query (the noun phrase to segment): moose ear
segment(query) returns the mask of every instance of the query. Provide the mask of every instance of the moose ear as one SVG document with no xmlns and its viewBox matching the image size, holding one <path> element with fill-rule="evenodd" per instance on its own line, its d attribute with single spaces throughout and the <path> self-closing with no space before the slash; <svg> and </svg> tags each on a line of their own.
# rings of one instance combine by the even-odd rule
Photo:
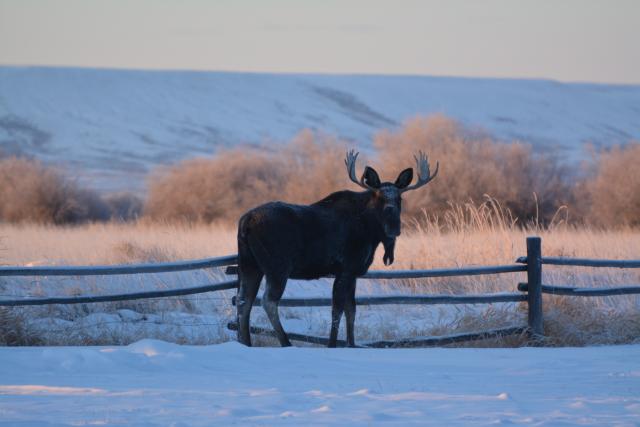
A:
<svg viewBox="0 0 640 427">
<path fill-rule="evenodd" d="M 395 182 L 395 186 L 400 189 L 403 189 L 407 187 L 411 182 L 413 178 L 413 169 L 411 168 L 407 168 L 400 173 L 396 181 Z"/>
<path fill-rule="evenodd" d="M 378 173 L 371 167 L 367 166 L 364 171 L 363 175 L 362 180 L 366 185 L 372 188 L 378 188 L 382 185 Z"/>
</svg>

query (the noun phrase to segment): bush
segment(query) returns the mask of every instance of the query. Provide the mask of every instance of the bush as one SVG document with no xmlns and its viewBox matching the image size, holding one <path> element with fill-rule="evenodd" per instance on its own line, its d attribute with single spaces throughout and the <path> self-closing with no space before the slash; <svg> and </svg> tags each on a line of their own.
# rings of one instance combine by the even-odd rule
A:
<svg viewBox="0 0 640 427">
<path fill-rule="evenodd" d="M 108 209 L 97 193 L 81 188 L 53 168 L 44 166 L 37 161 L 24 158 L 9 157 L 0 159 L 0 221 L 15 222 L 27 222 L 60 224 L 75 223 L 90 220 L 108 220 Z"/>
<path fill-rule="evenodd" d="M 582 195 L 588 199 L 586 203 L 590 208 L 586 215 L 588 220 L 594 224 L 605 227 L 628 226 L 640 226 L 640 167 L 640 142 L 632 142 L 624 147 L 617 146 L 595 155 L 595 174 L 585 182 Z"/>
<path fill-rule="evenodd" d="M 450 204 L 462 204 L 472 200 L 478 202 L 488 196 L 498 201 L 523 223 L 529 220 L 549 222 L 560 207 L 572 200 L 567 171 L 553 157 L 533 152 L 530 146 L 519 142 L 510 143 L 498 142 L 484 134 L 467 129 L 452 119 L 439 115 L 426 118 L 417 118 L 409 121 L 397 132 L 382 132 L 376 136 L 374 144 L 378 151 L 381 168 L 396 173 L 407 167 L 416 167 L 412 156 L 420 149 L 429 155 L 432 174 L 435 169 L 436 161 L 440 161 L 440 170 L 437 178 L 424 189 L 406 193 L 404 210 L 411 217 L 418 217 L 421 211 L 440 216 L 449 209 Z"/>
<path fill-rule="evenodd" d="M 317 200 L 346 185 L 347 181 L 343 160 L 346 149 L 341 143 L 328 137 L 305 131 L 296 137 L 292 142 L 276 151 L 267 149 L 241 147 L 220 152 L 213 158 L 186 160 L 174 167 L 157 171 L 151 177 L 148 187 L 148 196 L 144 209 L 145 216 L 157 220 L 171 220 L 212 222 L 216 221 L 235 222 L 248 209 L 268 201 L 277 200 L 299 203 L 307 203 Z"/>
<path fill-rule="evenodd" d="M 487 195 L 499 202 L 523 223 L 529 220 L 550 222 L 559 207 L 571 201 L 572 194 L 565 169 L 551 156 L 534 153 L 527 144 L 497 142 L 486 135 L 466 129 L 458 123 L 442 115 L 408 121 L 398 132 L 382 132 L 375 137 L 374 165 L 385 181 L 394 181 L 402 169 L 415 166 L 413 155 L 420 149 L 429 154 L 433 171 L 436 159 L 441 162 L 439 177 L 425 189 L 407 193 L 404 211 L 407 218 L 424 218 L 423 212 L 441 216 L 454 204 L 485 200 Z M 211 222 L 220 220 L 234 222 L 249 208 L 271 200 L 281 200 L 297 203 L 310 203 L 340 189 L 357 189 L 348 179 L 343 161 L 347 147 L 344 142 L 305 130 L 291 142 L 276 149 L 237 148 L 219 153 L 214 158 L 188 160 L 172 168 L 155 173 L 149 184 L 149 192 L 144 211 L 146 216 L 155 219 Z M 357 173 L 362 173 L 365 162 L 360 160 Z"/>
<path fill-rule="evenodd" d="M 138 219 L 141 215 L 143 207 L 143 201 L 140 197 L 128 192 L 121 192 L 104 195 L 103 199 L 108 211 L 109 218 L 118 221 L 129 221 Z"/>
</svg>

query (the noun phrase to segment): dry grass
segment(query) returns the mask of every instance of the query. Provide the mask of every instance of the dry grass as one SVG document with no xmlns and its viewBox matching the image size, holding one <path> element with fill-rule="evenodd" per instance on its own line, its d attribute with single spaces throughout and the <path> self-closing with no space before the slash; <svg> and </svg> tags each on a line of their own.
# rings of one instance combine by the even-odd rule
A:
<svg viewBox="0 0 640 427">
<path fill-rule="evenodd" d="M 27 319 L 25 319 L 24 313 L 19 310 L 12 309 L 7 307 L 0 307 L 0 346 L 33 345 L 42 345 L 43 341 L 37 332 L 30 328 Z"/>
<path fill-rule="evenodd" d="M 640 252 L 640 231 L 629 228 L 607 231 L 572 227 L 558 219 L 550 229 L 535 228 L 535 223 L 528 229 L 514 227 L 512 217 L 493 200 L 478 206 L 469 204 L 453 206 L 439 221 L 426 219 L 409 223 L 397 243 L 394 269 L 435 268 L 459 266 L 509 264 L 525 253 L 525 237 L 535 234 L 542 236 L 544 255 L 620 259 L 637 259 Z M 4 263 L 31 265 L 54 264 L 105 264 L 186 259 L 224 255 L 236 252 L 235 229 L 221 225 L 138 224 L 99 224 L 70 227 L 23 225 L 0 225 Z M 579 345 L 632 342 L 640 337 L 640 316 L 637 309 L 640 300 L 635 296 L 623 296 L 585 299 L 545 296 L 545 331 L 549 345 Z M 440 293 L 452 294 L 514 291 L 518 282 L 527 280 L 523 273 L 501 275 L 403 281 L 399 286 L 360 282 L 359 293 L 371 293 L 386 289 L 391 292 Z M 526 305 L 503 305 L 456 307 L 452 318 L 449 310 L 445 321 L 411 327 L 408 333 L 416 335 L 448 333 L 482 329 L 524 322 Z M 580 286 L 605 286 L 640 283 L 640 273 L 636 270 L 577 268 L 546 266 L 543 281 L 549 284 L 572 284 Z M 402 319 L 412 309 L 404 307 L 400 308 L 362 308 L 361 314 L 368 317 L 369 332 L 364 325 L 358 328 L 360 337 L 401 337 Z M 213 309 L 211 305 L 190 306 L 191 301 L 138 302 L 107 307 L 111 309 L 127 308 L 142 312 L 181 310 L 187 312 L 206 312 Z M 375 324 L 377 310 L 400 310 L 397 322 Z M 473 345 L 521 345 L 525 339 L 516 337 L 493 341 L 480 342 Z M 412 315 L 417 319 L 433 317 L 434 311 L 442 307 L 422 308 Z M 77 292 L 104 291 L 103 285 L 87 282 Z M 233 309 L 223 301 L 224 309 L 216 308 L 222 317 L 232 315 Z M 385 269 L 379 253 L 371 269 Z M 290 317 L 305 318 L 304 309 L 291 310 Z M 36 284 L 45 292 L 56 284 L 43 281 Z M 68 311 L 66 316 L 72 320 L 80 312 Z M 156 279 L 165 286 L 174 286 L 165 279 Z M 187 282 L 200 279 L 190 276 L 179 280 Z M 90 313 L 92 309 L 84 305 L 82 313 Z M 87 342 L 103 342 L 96 337 Z"/>
<path fill-rule="evenodd" d="M 101 223 L 62 227 L 48 225 L 0 224 L 0 237 L 4 250 L 1 257 L 1 262 L 8 265 L 42 265 L 109 264 L 189 259 L 230 254 L 236 252 L 235 230 L 215 224 L 206 225 L 198 224 L 190 225 L 181 223 L 167 224 L 138 222 L 140 223 Z"/>
</svg>

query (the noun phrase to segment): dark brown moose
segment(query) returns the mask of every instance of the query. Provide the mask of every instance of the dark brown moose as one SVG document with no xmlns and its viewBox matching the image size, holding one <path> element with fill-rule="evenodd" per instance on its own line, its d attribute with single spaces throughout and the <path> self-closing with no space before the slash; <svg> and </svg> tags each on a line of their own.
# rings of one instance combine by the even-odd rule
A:
<svg viewBox="0 0 640 427">
<path fill-rule="evenodd" d="M 282 346 L 291 345 L 279 319 L 278 306 L 288 279 L 314 279 L 325 276 L 335 276 L 332 294 L 332 318 L 329 347 L 335 347 L 343 310 L 346 317 L 347 344 L 355 347 L 354 332 L 356 278 L 367 272 L 379 243 L 383 244 L 385 251 L 383 259 L 385 265 L 393 264 L 395 240 L 400 234 L 401 194 L 423 186 L 437 176 L 439 164 L 431 176 L 427 156 L 421 151 L 416 158 L 418 179 L 412 187 L 413 171 L 410 167 L 401 172 L 394 183 L 382 182 L 374 169 L 367 165 L 360 181 L 356 179 L 355 166 L 358 153 L 348 151 L 345 162 L 350 179 L 364 189 L 364 192 L 342 191 L 336 192 L 311 205 L 297 205 L 280 202 L 270 202 L 250 210 L 240 218 L 238 227 L 239 287 L 237 302 L 238 342 L 251 346 L 250 329 L 250 315 L 262 278 L 266 275 L 266 287 L 262 304 Z"/>
</svg>

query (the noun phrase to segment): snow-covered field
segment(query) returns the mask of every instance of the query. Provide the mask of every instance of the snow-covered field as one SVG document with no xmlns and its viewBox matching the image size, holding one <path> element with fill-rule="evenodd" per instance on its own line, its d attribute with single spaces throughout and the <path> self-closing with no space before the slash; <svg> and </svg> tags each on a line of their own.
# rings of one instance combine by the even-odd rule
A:
<svg viewBox="0 0 640 427">
<path fill-rule="evenodd" d="M 209 346 L 182 346 L 161 341 L 144 340 L 125 347 L 84 347 L 0 348 L 0 425 L 40 426 L 95 425 L 178 426 L 241 425 L 431 425 L 438 426 L 521 425 L 544 426 L 592 425 L 597 426 L 637 426 L 640 422 L 640 345 L 581 348 L 456 349 L 413 349 L 397 350 L 296 348 L 247 348 L 233 342 Z"/>
<path fill-rule="evenodd" d="M 170 164 L 185 158 L 212 154 L 218 149 L 239 144 L 257 144 L 286 141 L 305 128 L 320 130 L 348 140 L 361 150 L 367 150 L 376 132 L 385 129 L 396 129 L 406 120 L 415 116 L 443 113 L 473 128 L 482 128 L 505 140 L 520 139 L 540 148 L 553 147 L 569 157 L 576 157 L 585 142 L 608 145 L 640 138 L 640 85 L 572 84 L 541 80 L 454 78 L 440 77 L 234 73 L 220 72 L 176 72 L 22 67 L 0 67 L 0 149 L 6 152 L 19 152 L 51 162 L 69 166 L 84 181 L 104 189 L 142 189 L 145 175 L 155 166 Z"/>
</svg>

